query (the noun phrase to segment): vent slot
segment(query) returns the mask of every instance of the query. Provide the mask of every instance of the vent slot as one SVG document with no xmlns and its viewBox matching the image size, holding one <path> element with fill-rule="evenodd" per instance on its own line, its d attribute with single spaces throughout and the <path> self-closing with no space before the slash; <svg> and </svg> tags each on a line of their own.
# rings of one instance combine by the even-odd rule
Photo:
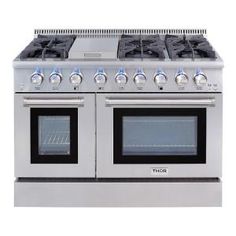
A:
<svg viewBox="0 0 236 236">
<path fill-rule="evenodd" d="M 196 35 L 201 34 L 206 35 L 208 30 L 204 29 L 36 29 L 34 30 L 34 34 L 37 38 L 37 35 L 41 34 L 42 35 L 70 35 L 72 34 L 81 37 L 110 37 L 119 36 L 123 34 L 132 35 L 136 35 L 143 34 L 141 35 L 160 34 L 171 34 L 176 35 L 181 34 L 192 35 Z"/>
</svg>

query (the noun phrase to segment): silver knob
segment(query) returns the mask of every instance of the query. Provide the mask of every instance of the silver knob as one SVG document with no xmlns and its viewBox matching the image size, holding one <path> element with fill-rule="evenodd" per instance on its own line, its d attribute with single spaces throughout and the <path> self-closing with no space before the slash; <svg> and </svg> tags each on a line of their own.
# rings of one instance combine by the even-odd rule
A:
<svg viewBox="0 0 236 236">
<path fill-rule="evenodd" d="M 183 86 L 187 84 L 188 82 L 188 77 L 185 72 L 182 71 L 178 73 L 177 74 L 175 78 L 175 82 L 176 80 L 177 85 Z"/>
<path fill-rule="evenodd" d="M 62 76 L 61 73 L 57 72 L 53 72 L 53 74 L 52 72 L 49 78 L 50 83 L 54 85 L 59 85 L 60 84 L 62 80 Z"/>
<path fill-rule="evenodd" d="M 158 72 L 154 77 L 154 82 L 159 86 L 165 85 L 167 82 L 167 77 L 165 73 L 163 72 Z"/>
<path fill-rule="evenodd" d="M 96 84 L 97 83 L 99 85 L 104 85 L 106 83 L 107 79 L 106 74 L 103 72 L 99 73 L 97 73 L 94 78 Z"/>
<path fill-rule="evenodd" d="M 34 72 L 31 76 L 31 83 L 35 85 L 39 85 L 37 86 L 41 85 L 41 84 L 43 81 L 44 77 L 42 73 L 38 72 Z"/>
<path fill-rule="evenodd" d="M 115 78 L 116 83 L 120 86 L 123 86 L 127 83 L 128 79 L 127 75 L 124 73 L 117 73 L 116 77 Z"/>
<path fill-rule="evenodd" d="M 205 74 L 201 72 L 199 72 L 195 74 L 194 77 L 194 82 L 195 82 L 197 86 L 202 86 L 206 84 L 207 82 L 207 78 Z"/>
<path fill-rule="evenodd" d="M 146 77 L 144 73 L 137 73 L 134 77 L 134 81 L 137 86 L 143 86 L 146 82 Z"/>
<path fill-rule="evenodd" d="M 72 74 L 70 76 L 70 81 L 73 86 L 77 86 L 81 84 L 82 80 L 82 78 L 83 78 L 81 73 L 79 72 L 72 72 Z"/>
</svg>

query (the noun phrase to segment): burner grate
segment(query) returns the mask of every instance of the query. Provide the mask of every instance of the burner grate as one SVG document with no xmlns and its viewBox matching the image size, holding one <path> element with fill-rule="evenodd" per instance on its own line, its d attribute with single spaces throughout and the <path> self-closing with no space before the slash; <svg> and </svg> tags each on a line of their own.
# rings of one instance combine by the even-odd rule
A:
<svg viewBox="0 0 236 236">
<path fill-rule="evenodd" d="M 68 58 L 69 49 L 70 49 L 75 39 L 74 35 L 67 36 L 69 35 L 59 35 L 61 36 L 55 35 L 46 36 L 44 35 L 40 35 L 36 38 L 22 51 L 20 55 L 20 59 L 26 59 L 39 58 L 43 59 L 52 58 L 56 58 L 63 59 Z"/>
<path fill-rule="evenodd" d="M 146 35 L 148 36 L 140 35 L 122 35 L 121 39 L 119 42 L 118 54 L 118 58 L 122 59 L 131 58 L 142 58 L 140 59 L 149 58 L 153 58 L 164 59 L 165 57 L 164 53 L 165 47 L 164 41 L 160 39 L 160 35 Z"/>
<path fill-rule="evenodd" d="M 177 35 L 179 36 L 173 35 L 166 35 L 165 38 L 166 47 L 170 58 L 173 59 L 189 58 L 193 59 L 200 58 L 206 58 L 215 59 L 216 57 L 215 51 L 214 51 L 212 47 L 207 40 L 203 35 L 195 35 L 189 36 L 187 39 L 186 35 Z"/>
</svg>

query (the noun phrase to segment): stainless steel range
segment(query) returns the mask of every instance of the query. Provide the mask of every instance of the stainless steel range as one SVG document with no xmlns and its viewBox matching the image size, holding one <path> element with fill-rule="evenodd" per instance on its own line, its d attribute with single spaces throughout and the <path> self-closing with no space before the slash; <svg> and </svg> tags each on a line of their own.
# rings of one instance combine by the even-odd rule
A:
<svg viewBox="0 0 236 236">
<path fill-rule="evenodd" d="M 222 147 L 222 74 L 223 62 L 206 38 L 206 30 L 201 29 L 185 30 L 93 30 L 35 30 L 35 38 L 19 55 L 14 61 L 15 133 L 15 206 L 220 206 L 222 191 L 221 177 Z"/>
</svg>

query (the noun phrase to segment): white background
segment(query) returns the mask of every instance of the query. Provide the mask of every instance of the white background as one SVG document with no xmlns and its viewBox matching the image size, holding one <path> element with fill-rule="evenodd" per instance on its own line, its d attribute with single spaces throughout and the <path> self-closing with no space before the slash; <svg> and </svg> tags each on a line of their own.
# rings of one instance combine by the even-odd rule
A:
<svg viewBox="0 0 236 236">
<path fill-rule="evenodd" d="M 0 120 L 0 235 L 35 235 L 115 235 L 192 235 L 236 235 L 235 217 L 236 211 L 236 155 L 235 151 L 236 143 L 236 118 L 235 114 L 236 100 L 236 52 L 235 48 L 236 42 L 236 31 L 235 27 L 236 17 L 234 1 L 186 0 L 171 1 L 167 0 L 153 0 L 133 1 L 129 0 L 111 1 L 99 0 L 95 1 L 89 0 L 70 0 L 60 1 L 40 0 L 36 1 L 24 0 L 19 1 L 5 0 L 0 3 Z M 86 208 L 13 208 L 13 201 L 13 78 L 12 59 L 32 40 L 34 28 L 195 28 L 208 28 L 208 38 L 223 58 L 225 63 L 224 76 L 224 129 L 223 164 L 223 208 L 217 208 Z"/>
</svg>

